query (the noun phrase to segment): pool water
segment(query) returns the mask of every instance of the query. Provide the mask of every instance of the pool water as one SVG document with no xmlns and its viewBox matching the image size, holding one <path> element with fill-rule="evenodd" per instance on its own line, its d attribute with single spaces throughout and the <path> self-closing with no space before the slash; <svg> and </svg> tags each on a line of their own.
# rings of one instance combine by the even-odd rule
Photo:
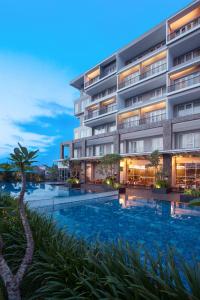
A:
<svg viewBox="0 0 200 300">
<path fill-rule="evenodd" d="M 34 183 L 28 182 L 27 185 L 25 197 L 26 202 L 27 201 L 41 201 L 50 200 L 62 197 L 62 198 L 66 197 L 77 196 L 88 193 L 90 193 L 90 191 L 88 191 L 80 189 L 71 189 L 67 188 L 69 187 L 52 185 L 44 183 Z M 14 196 L 18 195 L 20 191 L 21 185 L 20 183 L 0 183 L 0 192 L 7 192 Z"/>
<path fill-rule="evenodd" d="M 104 242 L 117 242 L 118 239 L 125 241 L 144 244 L 152 253 L 157 246 L 165 252 L 168 246 L 175 247 L 181 255 L 190 260 L 193 254 L 196 258 L 200 259 L 200 208 L 190 208 L 185 204 L 165 201 L 136 199 L 127 200 L 121 199 L 105 199 L 102 201 L 90 201 L 86 203 L 81 203 L 74 205 L 65 205 L 60 209 L 55 208 L 46 214 L 53 217 L 59 227 L 65 229 L 78 237 L 83 238 L 91 242 L 99 241 Z"/>
</svg>

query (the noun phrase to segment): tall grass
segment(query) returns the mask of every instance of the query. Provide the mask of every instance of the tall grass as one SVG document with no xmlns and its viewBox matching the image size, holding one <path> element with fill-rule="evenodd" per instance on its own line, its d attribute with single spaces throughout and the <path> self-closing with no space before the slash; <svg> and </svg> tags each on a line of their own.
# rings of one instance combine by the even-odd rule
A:
<svg viewBox="0 0 200 300">
<path fill-rule="evenodd" d="M 200 299 L 200 267 L 199 263 L 195 262 L 191 266 L 182 259 L 169 250 L 167 255 L 163 255 L 159 250 L 156 256 L 152 257 L 142 246 L 133 247 L 128 244 L 108 245 L 97 244 L 92 246 L 76 238 L 57 229 L 53 221 L 34 212 L 27 211 L 33 232 L 36 247 L 33 262 L 28 272 L 25 277 L 21 288 L 23 299 L 35 300 L 46 299 L 127 299 L 166 300 L 170 299 L 183 300 L 187 299 L 194 300 Z M 0 206 L 5 208 L 0 210 L 0 227 L 5 243 L 5 247 L 4 251 L 6 258 L 14 271 L 23 256 L 25 246 L 25 242 L 23 233 L 16 210 L 15 201 L 11 198 L 3 195 L 0 199 Z"/>
</svg>

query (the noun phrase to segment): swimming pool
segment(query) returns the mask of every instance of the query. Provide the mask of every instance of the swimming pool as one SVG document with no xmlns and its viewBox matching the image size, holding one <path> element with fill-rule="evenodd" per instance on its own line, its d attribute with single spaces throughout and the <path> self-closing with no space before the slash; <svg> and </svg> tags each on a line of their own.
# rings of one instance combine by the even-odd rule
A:
<svg viewBox="0 0 200 300">
<path fill-rule="evenodd" d="M 118 239 L 125 241 L 144 244 L 152 253 L 157 245 L 161 250 L 165 251 L 168 246 L 175 247 L 181 255 L 190 260 L 193 254 L 196 258 L 200 259 L 200 208 L 190 208 L 185 204 L 165 201 L 153 200 L 119 198 L 114 200 L 108 198 L 101 201 L 90 201 L 76 204 L 64 205 L 58 209 L 54 208 L 52 211 L 45 212 L 55 220 L 59 227 L 65 229 L 78 237 L 83 238 L 91 242 L 99 241 L 104 242 L 117 242 Z"/>
<path fill-rule="evenodd" d="M 43 201 L 50 200 L 63 197 L 62 198 L 74 196 L 84 195 L 91 192 L 90 190 L 78 189 L 69 189 L 68 187 L 62 186 L 58 186 L 45 183 L 36 183 L 28 182 L 26 188 L 25 200 L 28 201 Z M 18 195 L 20 191 L 21 185 L 20 183 L 11 183 L 5 182 L 7 183 L 0 183 L 0 191 L 3 192 L 7 192 L 14 196 Z"/>
</svg>

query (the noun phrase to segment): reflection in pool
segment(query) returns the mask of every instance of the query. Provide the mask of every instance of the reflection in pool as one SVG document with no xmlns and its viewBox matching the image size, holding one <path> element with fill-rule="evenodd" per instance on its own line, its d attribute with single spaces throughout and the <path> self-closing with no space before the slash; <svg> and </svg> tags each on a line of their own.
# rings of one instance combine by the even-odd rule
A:
<svg viewBox="0 0 200 300">
<path fill-rule="evenodd" d="M 154 200 L 136 199 L 133 197 L 120 197 L 120 199 L 103 199 L 100 201 L 89 201 L 82 203 L 66 205 L 46 211 L 46 214 L 53 217 L 59 227 L 63 228 L 79 237 L 84 238 L 90 242 L 94 242 L 97 240 L 105 242 L 117 242 L 118 239 L 132 243 L 138 242 L 144 244 L 149 250 L 153 252 L 156 246 L 165 251 L 168 245 L 174 247 L 186 258 L 191 259 L 193 254 L 200 259 L 200 208 L 189 208 L 186 204 L 164 201 Z"/>
</svg>

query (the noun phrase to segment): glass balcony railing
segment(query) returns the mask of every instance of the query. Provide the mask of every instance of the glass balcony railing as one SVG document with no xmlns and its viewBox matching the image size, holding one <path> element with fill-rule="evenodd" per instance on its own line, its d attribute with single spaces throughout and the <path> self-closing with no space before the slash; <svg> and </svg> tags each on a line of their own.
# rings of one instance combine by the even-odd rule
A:
<svg viewBox="0 0 200 300">
<path fill-rule="evenodd" d="M 134 107 L 142 104 L 142 103 L 150 101 L 161 98 L 166 96 L 166 88 L 165 86 L 153 90 L 149 92 L 142 94 L 141 95 L 132 97 L 125 100 L 125 108 Z"/>
<path fill-rule="evenodd" d="M 126 78 L 119 83 L 118 88 L 121 89 L 125 87 L 130 86 L 135 83 L 136 83 L 141 80 L 145 79 L 151 76 L 156 75 L 164 71 L 166 71 L 167 64 L 165 63 L 159 66 L 148 70 L 144 69 L 141 73 L 142 74 L 137 75 L 134 77 L 127 79 Z"/>
<path fill-rule="evenodd" d="M 117 110 L 117 106 L 115 103 L 114 105 L 110 105 L 104 108 L 101 108 L 101 109 L 89 112 L 86 116 L 85 114 L 85 120 L 92 119 L 92 118 L 100 116 L 114 111 Z"/>
<path fill-rule="evenodd" d="M 150 117 L 142 118 L 141 119 L 128 122 L 125 121 L 119 124 L 118 123 L 118 128 L 121 129 L 126 129 L 136 127 L 142 125 L 154 123 L 161 122 L 166 119 L 166 113 L 161 114 L 155 115 Z"/>
<path fill-rule="evenodd" d="M 191 78 L 186 78 L 184 79 L 180 82 L 176 82 L 168 87 L 168 92 L 172 92 L 182 89 L 198 84 L 200 84 L 200 74 L 197 75 Z"/>
<path fill-rule="evenodd" d="M 85 81 L 85 87 L 87 87 L 97 82 L 101 79 L 109 75 L 110 74 L 114 73 L 116 70 L 116 64 L 112 64 L 114 65 L 108 67 L 101 71 L 101 74 L 89 80 Z"/>
<path fill-rule="evenodd" d="M 182 55 L 177 57 L 174 59 L 174 63 L 173 66 L 176 66 L 184 64 L 188 62 L 192 62 L 198 59 L 199 57 L 200 59 L 200 48 L 196 48 L 198 49 L 195 49 Z"/>
<path fill-rule="evenodd" d="M 85 81 L 85 87 L 87 87 L 98 81 L 99 81 L 100 77 L 99 75 L 87 81 Z"/>
<path fill-rule="evenodd" d="M 169 41 L 172 40 L 177 37 L 182 35 L 196 27 L 200 25 L 200 17 L 197 18 L 191 21 L 177 29 L 173 32 L 168 35 L 168 39 Z"/>
</svg>

